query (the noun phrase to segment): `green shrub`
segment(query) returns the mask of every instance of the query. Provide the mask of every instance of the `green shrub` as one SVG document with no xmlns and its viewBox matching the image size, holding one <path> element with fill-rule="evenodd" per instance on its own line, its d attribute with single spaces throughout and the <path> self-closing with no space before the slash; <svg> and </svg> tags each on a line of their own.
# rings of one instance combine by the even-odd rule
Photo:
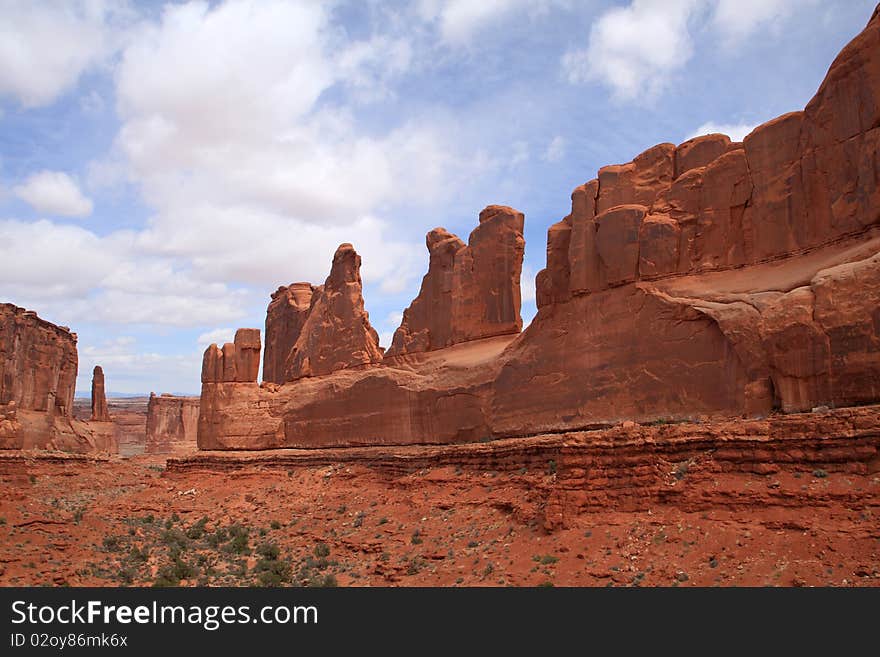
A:
<svg viewBox="0 0 880 657">
<path fill-rule="evenodd" d="M 196 540 L 201 539 L 205 534 L 205 528 L 208 521 L 207 517 L 203 517 L 186 531 L 186 536 L 191 539 Z"/>
<path fill-rule="evenodd" d="M 116 536 L 108 536 L 103 539 L 103 545 L 106 550 L 111 551 L 117 551 L 121 548 L 121 544 L 120 537 Z"/>
<path fill-rule="evenodd" d="M 330 549 L 328 545 L 323 542 L 319 542 L 314 549 L 314 553 L 316 557 L 321 558 L 326 558 L 330 553 Z"/>
<path fill-rule="evenodd" d="M 268 560 L 277 560 L 280 555 L 280 549 L 275 543 L 267 542 L 259 545 L 256 549 L 257 554 Z"/>
<path fill-rule="evenodd" d="M 559 558 L 552 555 L 535 555 L 532 560 L 544 565 L 548 565 L 556 563 Z"/>
<path fill-rule="evenodd" d="M 275 587 L 279 586 L 283 583 L 289 582 L 291 578 L 291 566 L 287 561 L 281 560 L 274 558 L 264 558 L 259 560 L 256 564 L 254 568 L 259 584 L 265 587 Z"/>
<path fill-rule="evenodd" d="M 250 554 L 249 539 L 249 529 L 238 524 L 233 524 L 229 529 L 229 535 L 232 537 L 229 543 L 224 549 L 235 554 Z"/>
</svg>

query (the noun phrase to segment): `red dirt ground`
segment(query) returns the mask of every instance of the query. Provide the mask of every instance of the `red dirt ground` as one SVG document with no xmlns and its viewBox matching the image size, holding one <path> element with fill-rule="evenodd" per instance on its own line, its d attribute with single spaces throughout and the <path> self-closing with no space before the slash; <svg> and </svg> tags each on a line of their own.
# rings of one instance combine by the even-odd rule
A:
<svg viewBox="0 0 880 657">
<path fill-rule="evenodd" d="M 386 473 L 363 465 L 300 466 L 291 469 L 250 466 L 232 472 L 166 471 L 159 457 L 108 460 L 25 458 L 20 455 L 0 458 L 0 585 L 151 585 L 155 582 L 186 585 L 246 585 L 279 583 L 354 586 L 630 586 L 803 586 L 880 586 L 880 475 L 842 472 L 708 473 L 686 477 L 672 485 L 710 487 L 716 492 L 701 511 L 666 503 L 635 511 L 608 510 L 578 513 L 566 520 L 566 527 L 547 533 L 541 520 L 542 493 L 557 475 L 543 470 L 503 472 L 448 466 L 405 474 Z M 247 531 L 247 541 L 236 545 L 225 529 L 236 523 Z M 723 503 L 736 494 L 758 501 L 752 505 Z M 278 556 L 264 546 L 262 557 L 255 550 L 269 542 L 278 547 Z M 788 499 L 788 504 L 768 504 L 765 499 Z"/>
</svg>

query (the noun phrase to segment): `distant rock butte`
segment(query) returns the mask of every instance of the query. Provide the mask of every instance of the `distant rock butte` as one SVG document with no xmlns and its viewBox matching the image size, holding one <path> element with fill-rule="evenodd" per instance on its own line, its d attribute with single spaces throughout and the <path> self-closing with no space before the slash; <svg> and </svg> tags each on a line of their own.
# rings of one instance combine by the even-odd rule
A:
<svg viewBox="0 0 880 657">
<path fill-rule="evenodd" d="M 104 422 L 84 422 L 73 418 L 73 401 L 78 364 L 75 333 L 39 318 L 34 312 L 3 302 L 0 306 L 0 449 L 24 449 L 45 448 L 76 452 L 117 452 L 116 441 L 111 424 Z"/>
<path fill-rule="evenodd" d="M 265 384 L 221 376 L 222 352 L 215 346 L 206 354 L 199 427 L 199 446 L 208 450 L 465 442 L 582 429 L 626 420 L 685 419 L 704 416 L 763 416 L 776 409 L 786 412 L 874 403 L 880 398 L 880 177 L 876 156 L 880 139 L 880 22 L 876 13 L 864 31 L 842 50 L 807 108 L 760 125 L 740 143 L 718 134 L 652 147 L 626 164 L 603 167 L 595 178 L 572 191 L 570 213 L 548 230 L 546 267 L 536 277 L 538 315 L 520 334 L 518 281 L 522 258 L 522 213 L 496 205 L 485 209 L 467 245 L 440 227 L 427 234 L 429 265 L 418 296 L 409 307 L 383 361 L 363 310 L 357 257 L 349 246 L 340 248 L 325 287 L 280 288 L 268 310 Z"/>
<path fill-rule="evenodd" d="M 442 228 L 436 228 L 427 234 L 426 242 L 429 253 L 429 269 L 423 279 L 419 295 L 404 312 L 401 325 L 395 333 L 386 357 L 409 353 L 429 351 L 472 340 L 500 335 L 519 333 L 522 327 L 520 312 L 520 279 L 524 249 L 523 227 L 524 215 L 506 206 L 489 206 L 480 213 L 478 227 L 473 230 L 466 246 L 459 238 Z"/>
<path fill-rule="evenodd" d="M 199 414 L 199 398 L 174 396 L 169 394 L 158 395 L 151 393 L 147 409 L 145 452 L 149 454 L 168 454 L 183 455 L 197 450 L 197 433 Z"/>
<path fill-rule="evenodd" d="M 101 366 L 96 365 L 93 370 L 91 394 L 91 421 L 107 422 L 111 421 L 105 393 L 105 383 L 103 370 Z"/>
</svg>

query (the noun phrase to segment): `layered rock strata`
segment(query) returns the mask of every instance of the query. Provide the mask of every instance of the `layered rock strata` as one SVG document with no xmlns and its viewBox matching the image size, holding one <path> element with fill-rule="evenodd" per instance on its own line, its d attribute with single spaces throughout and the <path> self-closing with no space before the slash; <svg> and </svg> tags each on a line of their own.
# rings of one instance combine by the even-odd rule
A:
<svg viewBox="0 0 880 657">
<path fill-rule="evenodd" d="M 185 454 L 197 450 L 197 434 L 199 414 L 199 398 L 174 396 L 169 394 L 156 395 L 151 393 L 147 409 L 145 452 L 149 454 Z"/>
<path fill-rule="evenodd" d="M 66 327 L 57 326 L 40 318 L 32 311 L 5 303 L 0 305 L 0 449 L 54 449 L 76 452 L 116 452 L 116 442 L 111 425 L 103 422 L 88 423 L 73 419 L 73 402 L 78 363 L 75 334 Z"/>
<path fill-rule="evenodd" d="M 389 357 L 380 366 L 331 372 L 282 386 L 223 384 L 203 389 L 199 444 L 208 450 L 464 442 L 588 429 L 627 420 L 686 420 L 708 416 L 765 416 L 776 411 L 795 412 L 873 403 L 880 399 L 880 176 L 876 157 L 880 128 L 880 21 L 876 13 L 864 31 L 842 50 L 808 107 L 759 126 L 739 144 L 720 134 L 652 147 L 626 164 L 603 167 L 594 179 L 574 189 L 570 213 L 548 231 L 547 266 L 536 278 L 539 312 L 523 334 L 454 343 L 455 294 L 470 298 L 463 279 L 455 275 L 460 240 L 436 230 L 428 239 L 432 262 L 418 298 L 411 306 Z M 465 304 L 478 325 L 486 305 Z"/>
</svg>

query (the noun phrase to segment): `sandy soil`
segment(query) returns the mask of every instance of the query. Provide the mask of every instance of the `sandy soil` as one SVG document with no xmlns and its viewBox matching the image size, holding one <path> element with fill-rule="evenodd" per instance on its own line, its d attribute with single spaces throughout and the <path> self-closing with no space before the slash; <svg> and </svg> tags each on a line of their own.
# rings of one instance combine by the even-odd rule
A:
<svg viewBox="0 0 880 657">
<path fill-rule="evenodd" d="M 805 505 L 710 505 L 696 512 L 661 504 L 637 511 L 611 510 L 578 514 L 550 534 L 539 520 L 540 492 L 557 475 L 546 471 L 493 472 L 449 466 L 394 475 L 360 465 L 304 466 L 290 469 L 253 466 L 225 473 L 166 471 L 159 457 L 105 460 L 28 458 L 6 455 L 0 462 L 0 585 L 266 585 L 415 586 L 716 586 L 875 586 L 880 584 L 880 475 L 835 472 L 715 473 L 692 484 L 752 494 L 768 490 L 796 501 L 803 494 Z"/>
</svg>

